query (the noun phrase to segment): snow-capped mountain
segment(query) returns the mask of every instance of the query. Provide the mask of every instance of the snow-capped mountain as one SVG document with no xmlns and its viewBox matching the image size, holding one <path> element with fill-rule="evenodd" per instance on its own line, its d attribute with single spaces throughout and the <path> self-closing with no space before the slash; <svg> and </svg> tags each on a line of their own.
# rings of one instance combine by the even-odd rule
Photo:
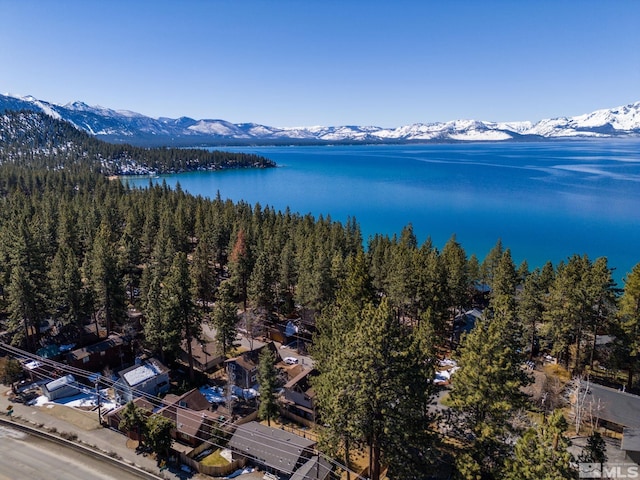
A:
<svg viewBox="0 0 640 480">
<path fill-rule="evenodd" d="M 632 136 L 640 135 L 640 102 L 568 118 L 545 119 L 538 122 L 494 122 L 470 120 L 459 120 L 426 124 L 415 124 L 391 128 L 371 126 L 350 126 L 274 127 L 250 123 L 234 124 L 220 119 L 163 118 L 151 118 L 135 112 L 90 106 L 80 102 L 58 105 L 30 97 L 19 97 L 8 95 L 0 95 L 0 112 L 8 110 L 30 110 L 41 111 L 53 117 L 62 119 L 95 136 L 111 142 L 122 142 L 144 145 L 170 145 L 179 146 L 196 145 L 302 143 L 395 143 L 473 141 L 494 141 L 578 137 L 586 138 Z"/>
</svg>

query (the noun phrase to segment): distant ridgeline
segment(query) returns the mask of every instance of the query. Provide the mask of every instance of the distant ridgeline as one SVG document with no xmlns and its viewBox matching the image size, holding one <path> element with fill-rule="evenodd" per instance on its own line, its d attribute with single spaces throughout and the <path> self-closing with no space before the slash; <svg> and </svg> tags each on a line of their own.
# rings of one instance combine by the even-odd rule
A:
<svg viewBox="0 0 640 480">
<path fill-rule="evenodd" d="M 257 155 L 197 149 L 161 148 L 145 148 L 122 144 L 113 144 L 97 139 L 67 122 L 53 118 L 42 112 L 24 111 L 6 111 L 0 117 L 0 162 L 25 166 L 29 165 L 56 169 L 82 165 L 88 166 L 105 175 L 142 175 L 237 168 L 261 168 L 276 167 L 275 162 Z"/>
</svg>

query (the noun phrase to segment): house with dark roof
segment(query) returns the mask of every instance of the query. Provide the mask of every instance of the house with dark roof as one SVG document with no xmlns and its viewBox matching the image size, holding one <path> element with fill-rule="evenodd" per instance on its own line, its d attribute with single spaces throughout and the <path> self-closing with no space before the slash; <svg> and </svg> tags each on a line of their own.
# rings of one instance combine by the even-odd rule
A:
<svg viewBox="0 0 640 480">
<path fill-rule="evenodd" d="M 454 318 L 454 339 L 457 343 L 462 335 L 463 334 L 468 333 L 473 329 L 477 322 L 483 318 L 483 312 L 476 308 L 462 312 L 461 312 Z"/>
<path fill-rule="evenodd" d="M 297 416 L 301 417 L 311 422 L 315 422 L 316 416 L 316 407 L 315 403 L 316 395 L 311 380 L 320 373 L 315 369 L 303 369 L 300 373 L 285 384 L 281 398 L 281 403 L 285 409 Z"/>
<path fill-rule="evenodd" d="M 626 459 L 636 464 L 640 464 L 640 428 L 623 428 L 623 434 L 621 448 L 626 454 Z"/>
<path fill-rule="evenodd" d="M 119 431 L 120 422 L 122 419 L 122 415 L 127 405 L 123 405 L 110 411 L 104 415 L 105 421 L 109 427 Z M 141 397 L 137 397 L 132 400 L 133 404 L 138 408 L 141 409 L 145 416 L 149 416 L 153 413 L 156 413 L 161 407 L 151 402 L 147 398 Z"/>
<path fill-rule="evenodd" d="M 332 470 L 331 464 L 325 459 L 316 455 L 310 459 L 298 469 L 294 473 L 289 480 L 324 480 L 328 478 Z"/>
<path fill-rule="evenodd" d="M 224 364 L 225 358 L 215 341 L 201 341 L 195 338 L 191 339 L 191 352 L 195 368 L 203 372 L 210 372 L 216 368 Z M 183 339 L 179 354 L 179 358 L 186 363 L 189 363 L 187 339 Z"/>
<path fill-rule="evenodd" d="M 168 394 L 163 400 L 166 405 L 158 413 L 172 421 L 175 426 L 172 436 L 177 440 L 187 444 L 193 447 L 201 443 L 205 440 L 209 439 L 212 427 L 217 423 L 217 418 L 211 410 L 212 405 L 208 401 L 198 389 L 194 389 L 180 396 Z"/>
<path fill-rule="evenodd" d="M 595 384 L 589 384 L 586 399 L 586 410 L 591 415 L 597 419 L 599 425 L 615 431 L 622 432 L 624 428 L 640 429 L 640 396 L 635 395 L 611 388 Z"/>
<path fill-rule="evenodd" d="M 133 398 L 147 394 L 155 396 L 168 392 L 170 386 L 169 381 L 168 369 L 158 360 L 154 358 L 150 358 L 143 363 L 133 365 L 133 366 L 119 372 L 119 379 L 114 385 L 114 390 L 118 403 L 123 404 L 133 400 Z"/>
<path fill-rule="evenodd" d="M 257 377 L 258 371 L 260 353 L 266 348 L 272 351 L 276 363 L 280 361 L 280 356 L 278 351 L 273 342 L 269 342 L 261 347 L 256 349 L 245 352 L 236 357 L 226 360 L 226 367 L 229 380 L 235 385 L 241 388 L 246 389 L 252 388 L 258 381 Z"/>
<path fill-rule="evenodd" d="M 270 472 L 276 472 L 290 476 L 311 459 L 314 455 L 315 442 L 286 431 L 266 426 L 254 421 L 237 427 L 228 444 L 228 448 L 232 450 L 234 458 L 245 457 L 251 462 Z"/>
<path fill-rule="evenodd" d="M 70 351 L 67 355 L 67 363 L 71 366 L 85 370 L 96 371 L 100 370 L 107 366 L 111 367 L 120 368 L 124 365 L 130 363 L 133 357 L 129 342 L 119 335 L 111 335 L 106 339 L 97 343 Z"/>
</svg>

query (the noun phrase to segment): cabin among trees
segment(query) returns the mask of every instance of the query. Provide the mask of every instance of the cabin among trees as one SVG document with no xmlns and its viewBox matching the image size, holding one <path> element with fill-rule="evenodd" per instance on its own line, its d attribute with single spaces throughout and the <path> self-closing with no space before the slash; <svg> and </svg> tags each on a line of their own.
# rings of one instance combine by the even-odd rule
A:
<svg viewBox="0 0 640 480">
<path fill-rule="evenodd" d="M 253 388 L 258 382 L 258 372 L 260 356 L 263 350 L 267 349 L 272 352 L 273 356 L 277 362 L 280 358 L 278 350 L 273 342 L 270 342 L 261 347 L 242 353 L 236 357 L 228 359 L 225 363 L 228 377 L 230 382 L 239 387 L 245 389 Z"/>
<path fill-rule="evenodd" d="M 106 368 L 111 368 L 115 369 L 122 368 L 133 361 L 133 354 L 129 340 L 120 335 L 112 335 L 108 338 L 100 342 L 81 348 L 72 350 L 68 353 L 66 358 L 68 365 L 73 367 L 91 371 L 100 371 Z"/>
</svg>

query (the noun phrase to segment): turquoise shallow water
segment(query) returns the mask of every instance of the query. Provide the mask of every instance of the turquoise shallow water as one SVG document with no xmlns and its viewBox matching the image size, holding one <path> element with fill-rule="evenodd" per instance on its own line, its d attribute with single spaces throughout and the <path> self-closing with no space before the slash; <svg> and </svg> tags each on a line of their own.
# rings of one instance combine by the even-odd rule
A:
<svg viewBox="0 0 640 480">
<path fill-rule="evenodd" d="M 454 232 L 469 255 L 474 252 L 481 260 L 500 237 L 517 262 L 527 259 L 532 268 L 550 260 L 555 263 L 577 253 L 592 257 L 607 256 L 618 283 L 640 259 L 640 139 L 630 140 L 567 141 L 536 143 L 484 143 L 439 145 L 260 147 L 227 149 L 261 154 L 277 162 L 276 169 L 186 173 L 159 177 L 173 187 L 178 180 L 184 190 L 193 194 L 214 197 L 219 190 L 221 197 L 268 205 L 283 211 L 288 205 L 292 211 L 322 215 L 341 221 L 354 216 L 361 226 L 365 240 L 375 233 L 394 235 L 410 222 L 420 242 L 431 236 L 436 246 L 442 247 Z M 149 178 L 128 178 L 131 185 L 146 186 Z"/>
</svg>

